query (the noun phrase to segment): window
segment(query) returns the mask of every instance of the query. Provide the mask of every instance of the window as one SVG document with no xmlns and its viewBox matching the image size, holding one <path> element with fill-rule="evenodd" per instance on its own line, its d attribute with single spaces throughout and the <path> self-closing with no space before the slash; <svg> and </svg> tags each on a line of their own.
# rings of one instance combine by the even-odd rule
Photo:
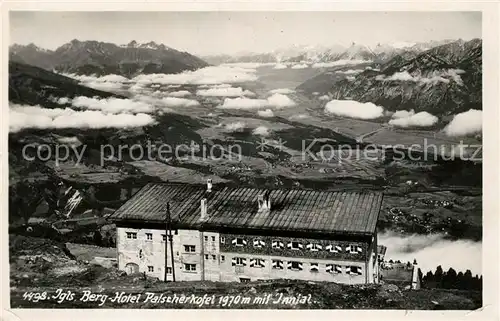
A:
<svg viewBox="0 0 500 321">
<path fill-rule="evenodd" d="M 326 272 L 331 273 L 337 274 L 341 274 L 342 272 L 342 266 L 335 264 L 326 264 Z"/>
<path fill-rule="evenodd" d="M 338 246 L 335 246 L 331 244 L 329 245 L 325 248 L 325 249 L 330 252 L 335 253 L 341 253 L 342 251 L 342 247 L 337 245 Z"/>
<path fill-rule="evenodd" d="M 137 233 L 135 232 L 126 232 L 126 237 L 129 239 L 137 239 Z"/>
<path fill-rule="evenodd" d="M 178 231 L 177 228 L 174 232 L 175 235 L 178 235 Z"/>
<path fill-rule="evenodd" d="M 207 253 L 205 256 L 206 261 L 207 260 L 209 259 L 209 255 Z"/>
<path fill-rule="evenodd" d="M 172 274 L 172 267 L 167 267 L 166 270 L 167 274 Z"/>
<path fill-rule="evenodd" d="M 151 233 L 146 233 L 146 239 L 148 240 L 152 240 L 153 238 L 153 234 Z"/>
<path fill-rule="evenodd" d="M 283 269 L 283 261 L 279 260 L 272 260 L 272 268 L 275 269 Z"/>
<path fill-rule="evenodd" d="M 208 242 L 208 236 L 204 236 L 205 243 L 206 242 Z"/>
<path fill-rule="evenodd" d="M 362 275 L 362 268 L 358 266 L 349 266 L 347 270 L 347 273 L 351 275 Z"/>
<path fill-rule="evenodd" d="M 215 236 L 211 236 L 212 243 L 213 242 L 215 242 Z"/>
<path fill-rule="evenodd" d="M 216 260 L 216 255 L 212 255 L 212 260 Z"/>
<path fill-rule="evenodd" d="M 166 234 L 162 234 L 162 240 L 165 242 L 167 239 L 167 235 Z"/>
<path fill-rule="evenodd" d="M 250 282 L 250 278 L 240 278 L 240 282 L 242 283 L 246 283 Z"/>
<path fill-rule="evenodd" d="M 232 240 L 232 244 L 236 246 L 244 246 L 248 243 L 247 242 L 245 239 L 241 238 L 236 238 Z"/>
<path fill-rule="evenodd" d="M 259 239 L 254 239 L 253 242 L 253 246 L 257 248 L 261 248 L 265 246 L 265 242 L 263 240 Z"/>
<path fill-rule="evenodd" d="M 148 266 L 148 272 L 154 272 L 154 267 L 152 266 Z"/>
<path fill-rule="evenodd" d="M 362 248 L 359 246 L 353 244 L 349 245 L 346 249 L 346 251 L 352 254 L 355 254 L 362 253 Z"/>
<path fill-rule="evenodd" d="M 317 272 L 319 271 L 318 267 L 318 263 L 310 263 L 310 271 L 313 272 Z"/>
<path fill-rule="evenodd" d="M 194 253 L 195 251 L 195 246 L 193 245 L 184 245 L 184 251 L 190 253 Z"/>
<path fill-rule="evenodd" d="M 294 241 L 293 242 L 289 242 L 287 245 L 288 248 L 294 250 L 299 250 L 303 248 L 303 245 L 301 243 Z"/>
<path fill-rule="evenodd" d="M 322 250 L 322 245 L 318 243 L 311 243 L 307 244 L 306 248 L 311 251 L 318 251 Z"/>
<path fill-rule="evenodd" d="M 185 262 L 184 267 L 184 271 L 189 271 L 191 272 L 196 271 L 196 264 L 186 264 Z"/>
<path fill-rule="evenodd" d="M 272 241 L 272 248 L 279 249 L 284 249 L 284 243 L 280 241 Z"/>
<path fill-rule="evenodd" d="M 220 243 L 225 243 L 225 237 L 220 237 Z"/>
<path fill-rule="evenodd" d="M 226 261 L 225 260 L 225 256 L 223 255 L 220 256 L 222 262 Z"/>
<path fill-rule="evenodd" d="M 232 266 L 246 266 L 246 259 L 244 258 L 238 257 L 236 257 L 232 259 Z"/>
<path fill-rule="evenodd" d="M 289 261 L 288 264 L 288 269 L 293 270 L 302 270 L 302 263 L 297 261 Z"/>
<path fill-rule="evenodd" d="M 251 259 L 250 262 L 250 267 L 261 268 L 265 267 L 265 260 L 263 259 Z"/>
</svg>

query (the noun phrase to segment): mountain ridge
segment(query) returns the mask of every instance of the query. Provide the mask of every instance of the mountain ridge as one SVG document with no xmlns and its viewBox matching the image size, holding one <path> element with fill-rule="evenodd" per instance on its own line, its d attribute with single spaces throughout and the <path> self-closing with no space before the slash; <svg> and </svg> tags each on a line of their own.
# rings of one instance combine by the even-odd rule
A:
<svg viewBox="0 0 500 321">
<path fill-rule="evenodd" d="M 142 44 L 132 41 L 125 45 L 118 45 L 109 42 L 89 41 L 81 41 L 74 39 L 54 50 L 43 49 L 33 44 L 25 45 L 13 44 L 9 49 L 9 60 L 63 73 L 73 73 L 87 75 L 94 75 L 116 74 L 128 77 L 141 73 L 145 74 L 156 73 L 177 73 L 195 70 L 209 65 L 200 58 L 186 52 L 182 52 L 162 44 L 158 44 L 152 41 Z"/>
</svg>

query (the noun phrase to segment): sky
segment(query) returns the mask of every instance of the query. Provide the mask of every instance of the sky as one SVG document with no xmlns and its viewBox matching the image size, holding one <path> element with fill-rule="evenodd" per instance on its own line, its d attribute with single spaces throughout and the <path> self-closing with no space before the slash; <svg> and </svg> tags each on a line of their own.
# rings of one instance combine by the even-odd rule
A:
<svg viewBox="0 0 500 321">
<path fill-rule="evenodd" d="M 215 12 L 86 12 L 10 11 L 10 43 L 26 44 L 33 43 L 43 48 L 54 49 L 74 39 L 82 40 L 93 40 L 124 44 L 136 39 L 139 43 L 153 41 L 181 50 L 200 55 L 219 54 L 232 54 L 242 52 L 266 52 L 295 45 L 330 45 L 337 44 L 348 45 L 353 42 L 371 46 L 381 43 L 408 42 L 419 42 L 432 40 L 481 38 L 481 12 L 282 12 Z"/>
</svg>

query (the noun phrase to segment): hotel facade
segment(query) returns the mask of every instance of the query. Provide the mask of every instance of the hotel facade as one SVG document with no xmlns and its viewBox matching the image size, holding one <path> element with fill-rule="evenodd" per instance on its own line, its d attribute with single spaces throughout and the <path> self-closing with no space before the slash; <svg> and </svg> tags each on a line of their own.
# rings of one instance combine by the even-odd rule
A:
<svg viewBox="0 0 500 321">
<path fill-rule="evenodd" d="M 131 273 L 142 273 L 168 281 L 201 281 L 243 282 L 264 279 L 294 279 L 352 284 L 378 283 L 377 236 L 376 225 L 383 197 L 381 192 L 341 192 L 286 189 L 268 190 L 253 188 L 237 188 L 225 187 L 215 190 L 208 181 L 207 186 L 156 183 L 146 185 L 111 216 L 117 227 L 118 269 Z"/>
</svg>

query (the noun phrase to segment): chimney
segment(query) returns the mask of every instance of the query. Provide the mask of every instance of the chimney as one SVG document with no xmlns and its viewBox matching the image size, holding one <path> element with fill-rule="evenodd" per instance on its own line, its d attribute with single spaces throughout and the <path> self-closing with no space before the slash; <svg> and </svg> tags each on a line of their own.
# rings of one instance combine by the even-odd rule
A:
<svg viewBox="0 0 500 321">
<path fill-rule="evenodd" d="M 270 195 L 269 191 L 267 191 L 263 194 L 259 194 L 258 197 L 258 207 L 259 211 L 262 210 L 270 210 L 271 206 L 271 203 L 269 193 Z"/>
<path fill-rule="evenodd" d="M 207 180 L 207 190 L 205 191 L 210 192 L 212 191 L 212 179 L 210 178 L 208 179 Z"/>
<path fill-rule="evenodd" d="M 201 220 L 202 220 L 206 219 L 207 215 L 207 200 L 208 199 L 205 198 L 201 199 L 200 207 L 201 211 Z"/>
</svg>

